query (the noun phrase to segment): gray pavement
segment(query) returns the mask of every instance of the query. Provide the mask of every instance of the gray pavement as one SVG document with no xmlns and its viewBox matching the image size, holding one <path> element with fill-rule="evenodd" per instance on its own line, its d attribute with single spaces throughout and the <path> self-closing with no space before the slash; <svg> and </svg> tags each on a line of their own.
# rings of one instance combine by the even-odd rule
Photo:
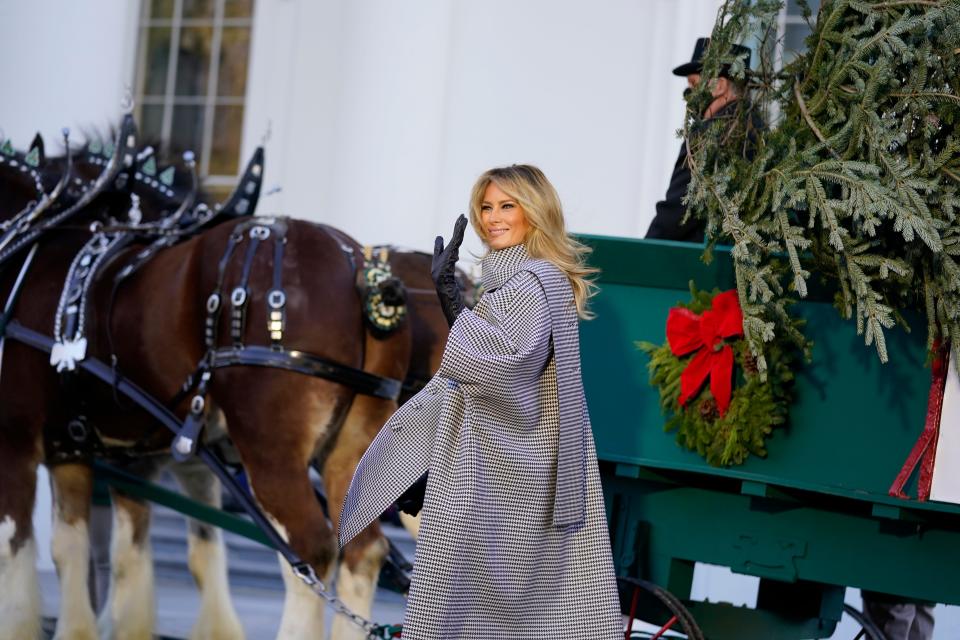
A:
<svg viewBox="0 0 960 640">
<path fill-rule="evenodd" d="M 186 563 L 185 523 L 182 517 L 168 509 L 154 505 L 151 530 L 151 542 L 156 575 L 157 635 L 161 638 L 186 639 L 199 611 L 199 597 Z M 276 554 L 262 546 L 227 532 L 225 538 L 230 568 L 231 596 L 248 640 L 266 640 L 275 637 L 283 607 L 283 585 Z M 406 599 L 397 593 L 379 588 L 374 601 L 373 621 L 385 624 L 398 624 L 402 622 Z M 53 619 L 57 615 L 60 599 L 58 582 L 54 571 L 41 571 L 40 578 L 44 618 Z M 405 530 L 385 525 L 384 530 L 396 546 L 412 561 L 415 542 Z M 332 619 L 332 614 L 326 617 L 328 632 Z"/>
<path fill-rule="evenodd" d="M 199 598 L 186 565 L 186 545 L 183 539 L 183 519 L 168 510 L 155 507 L 151 540 L 155 561 L 158 638 L 186 639 L 199 611 Z M 266 640 L 275 637 L 282 611 L 283 597 L 282 582 L 275 554 L 255 543 L 227 533 L 228 560 L 231 564 L 230 583 L 233 600 L 248 640 Z M 376 622 L 394 624 L 402 622 L 405 603 L 404 596 L 378 588 L 372 617 Z M 960 607 L 940 606 L 935 609 L 936 625 L 933 640 L 955 640 L 960 637 Z M 43 598 L 43 615 L 47 618 L 56 618 L 60 597 L 56 575 L 51 571 L 41 571 L 40 581 Z M 407 532 L 401 529 L 385 527 L 387 535 L 409 560 L 413 558 L 414 542 Z M 857 628 L 845 617 L 832 638 L 848 640 L 856 636 Z M 729 576 L 720 582 L 726 587 L 722 590 L 729 596 L 730 584 L 752 580 L 743 576 Z M 860 609 L 859 591 L 848 588 L 846 601 Z M 740 604 L 749 604 L 749 596 L 745 596 Z M 332 619 L 327 616 L 328 629 Z M 744 591 L 751 591 L 748 583 Z"/>
<path fill-rule="evenodd" d="M 157 613 L 157 634 L 162 637 L 181 639 L 187 637 L 199 610 L 199 601 L 195 587 L 191 583 L 169 578 L 159 578 L 156 585 Z M 267 640 L 275 637 L 282 610 L 283 594 L 280 590 L 248 587 L 232 587 L 231 591 L 237 611 L 248 640 Z M 380 589 L 377 594 L 374 607 L 374 620 L 384 623 L 402 623 L 405 600 L 398 594 Z M 44 600 L 43 611 L 44 617 L 52 618 L 56 616 L 59 600 L 59 589 L 55 574 L 44 571 L 39 578 Z"/>
<path fill-rule="evenodd" d="M 187 638 L 199 610 L 199 601 L 196 590 L 192 583 L 177 579 L 159 578 L 156 584 L 157 616 L 157 635 L 169 638 Z M 283 594 L 281 590 L 250 587 L 232 587 L 231 592 L 237 612 L 249 640 L 265 640 L 275 637 L 282 610 Z M 373 616 L 378 623 L 401 623 L 406 599 L 395 593 L 381 589 L 376 594 Z M 49 618 L 55 618 L 59 604 L 59 587 L 54 573 L 44 572 L 39 576 L 43 598 L 43 616 Z"/>
</svg>

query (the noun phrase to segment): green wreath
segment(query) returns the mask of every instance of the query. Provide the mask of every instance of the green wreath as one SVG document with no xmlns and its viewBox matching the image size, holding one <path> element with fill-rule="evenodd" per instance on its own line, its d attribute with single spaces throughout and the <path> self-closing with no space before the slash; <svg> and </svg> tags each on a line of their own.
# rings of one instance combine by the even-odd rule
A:
<svg viewBox="0 0 960 640">
<path fill-rule="evenodd" d="M 798 358 L 796 346 L 785 339 L 775 338 L 767 346 L 767 375 L 761 373 L 746 341 L 742 339 L 742 317 L 735 292 L 700 291 L 691 283 L 691 301 L 672 309 L 668 324 L 668 341 L 661 345 L 637 341 L 636 346 L 649 355 L 650 383 L 659 389 L 661 409 L 669 416 L 664 428 L 667 432 L 676 430 L 678 444 L 703 456 L 710 465 L 721 466 L 740 464 L 751 454 L 766 457 L 765 441 L 773 429 L 786 423 L 792 396 L 793 370 Z M 728 329 L 712 331 L 690 325 L 696 322 Z M 702 342 L 701 335 L 715 335 L 710 344 Z M 706 377 L 700 376 L 705 365 L 709 373 Z M 803 324 L 801 320 L 792 320 L 796 328 Z M 724 309 L 715 308 L 715 303 L 723 303 Z M 686 346 L 678 346 L 686 335 Z M 686 332 L 675 330 L 678 323 Z"/>
</svg>

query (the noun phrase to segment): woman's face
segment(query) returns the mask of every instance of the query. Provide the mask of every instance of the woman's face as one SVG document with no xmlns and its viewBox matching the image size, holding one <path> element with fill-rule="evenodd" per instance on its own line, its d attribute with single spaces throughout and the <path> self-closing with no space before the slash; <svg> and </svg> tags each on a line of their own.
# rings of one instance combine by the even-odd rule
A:
<svg viewBox="0 0 960 640">
<path fill-rule="evenodd" d="M 486 240 L 491 250 L 498 250 L 524 243 L 530 227 L 524 211 L 516 201 L 501 190 L 494 182 L 490 182 L 485 190 L 480 212 L 481 224 L 486 235 Z"/>
</svg>

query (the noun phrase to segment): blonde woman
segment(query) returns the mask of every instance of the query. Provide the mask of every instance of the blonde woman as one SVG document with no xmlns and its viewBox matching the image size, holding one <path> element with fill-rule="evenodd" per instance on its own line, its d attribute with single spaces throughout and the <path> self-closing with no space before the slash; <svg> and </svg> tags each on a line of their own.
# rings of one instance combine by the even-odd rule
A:
<svg viewBox="0 0 960 640">
<path fill-rule="evenodd" d="M 580 374 L 578 318 L 588 318 L 587 301 L 591 294 L 590 269 L 582 263 L 587 249 L 566 234 L 559 197 L 541 170 L 525 164 L 489 170 L 476 181 L 470 200 L 470 223 L 490 251 L 482 259 L 483 296 L 473 310 L 466 309 L 453 275 L 467 220 L 461 215 L 448 246 L 436 239 L 433 273 L 439 296 L 451 327 L 440 369 L 430 383 L 389 420 L 361 460 L 346 499 L 340 522 L 340 543 L 344 545 L 429 469 L 418 540 L 414 574 L 403 629 L 404 640 L 534 638 L 557 626 L 565 639 L 610 640 L 622 637 L 623 631 L 595 452 Z"/>
</svg>

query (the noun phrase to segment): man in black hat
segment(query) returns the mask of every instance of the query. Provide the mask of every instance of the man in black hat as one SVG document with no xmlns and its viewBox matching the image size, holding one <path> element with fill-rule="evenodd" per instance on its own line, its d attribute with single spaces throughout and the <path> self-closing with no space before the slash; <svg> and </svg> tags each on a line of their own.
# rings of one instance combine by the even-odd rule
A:
<svg viewBox="0 0 960 640">
<path fill-rule="evenodd" d="M 693 218 L 683 221 L 687 209 L 682 199 L 686 196 L 690 180 L 687 144 L 684 140 L 673 171 L 665 198 L 656 204 L 656 214 L 648 229 L 645 237 L 693 242 L 702 242 L 704 238 L 704 223 Z M 712 100 L 702 115 L 705 121 L 733 111 L 735 102 L 743 95 L 743 88 L 729 76 L 729 67 L 723 67 L 718 78 L 710 79 L 710 92 Z M 701 80 L 702 62 L 703 56 L 710 42 L 710 38 L 698 38 L 690 61 L 673 69 L 673 75 L 688 77 L 688 92 L 696 88 Z M 748 48 L 735 44 L 730 54 L 744 59 L 745 68 L 749 68 L 751 52 Z"/>
</svg>

